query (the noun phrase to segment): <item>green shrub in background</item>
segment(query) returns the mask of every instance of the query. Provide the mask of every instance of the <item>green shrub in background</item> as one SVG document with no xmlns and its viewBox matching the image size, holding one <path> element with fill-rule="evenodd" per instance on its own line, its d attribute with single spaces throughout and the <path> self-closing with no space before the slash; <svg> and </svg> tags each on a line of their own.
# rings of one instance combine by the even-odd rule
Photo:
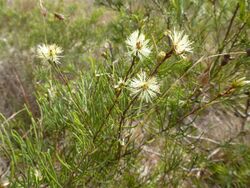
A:
<svg viewBox="0 0 250 188">
<path fill-rule="evenodd" d="M 1 1 L 1 22 L 7 24 L 0 26 L 8 43 L 19 51 L 27 51 L 32 60 L 32 72 L 36 98 L 39 113 L 35 113 L 29 101 L 25 103 L 25 107 L 9 117 L 2 116 L 1 131 L 2 158 L 9 162 L 2 174 L 2 185 L 8 184 L 12 187 L 213 187 L 249 187 L 250 165 L 248 138 L 249 79 L 249 38 L 249 16 L 248 12 L 249 4 L 245 0 L 231 1 L 183 1 L 179 0 L 163 1 L 154 0 L 140 1 L 109 1 L 101 0 L 94 3 L 90 8 L 82 1 L 41 1 L 37 3 L 26 1 L 20 1 L 13 3 Z M 209 118 L 205 113 L 221 111 L 233 118 L 240 118 L 240 122 L 234 125 L 238 131 L 224 138 L 215 138 L 202 129 Z M 6 50 L 0 56 L 10 56 L 10 52 Z M 207 117 L 202 121 L 198 119 L 202 117 Z M 1 48 L 5 49 L 4 43 Z"/>
</svg>

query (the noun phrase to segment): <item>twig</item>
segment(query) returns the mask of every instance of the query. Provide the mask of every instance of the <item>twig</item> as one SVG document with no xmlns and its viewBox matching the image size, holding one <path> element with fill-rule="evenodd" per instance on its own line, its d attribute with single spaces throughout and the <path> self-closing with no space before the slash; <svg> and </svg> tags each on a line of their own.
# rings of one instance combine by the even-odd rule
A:
<svg viewBox="0 0 250 188">
<path fill-rule="evenodd" d="M 157 64 L 155 68 L 150 74 L 150 76 L 152 76 L 156 74 L 160 66 L 169 58 L 170 58 L 174 51 L 174 49 L 171 49 L 170 51 L 166 53 L 165 57 L 158 63 Z"/>
<path fill-rule="evenodd" d="M 177 121 L 177 123 L 181 122 L 183 120 L 187 117 L 207 107 L 213 104 L 213 102 L 220 98 L 225 96 L 231 93 L 234 89 L 234 88 L 235 87 L 231 86 L 222 93 L 220 93 L 212 99 L 207 103 L 203 105 L 193 109 L 192 111 L 186 114 Z"/>
<path fill-rule="evenodd" d="M 220 152 L 221 148 L 219 148 L 221 147 L 217 148 L 210 153 L 207 158 L 209 160 L 210 159 L 219 152 Z"/>
<path fill-rule="evenodd" d="M 234 12 L 229 24 L 228 28 L 223 41 L 223 45 L 225 43 L 228 37 L 231 30 L 232 26 L 233 23 L 235 18 L 240 6 L 238 2 Z M 221 53 L 222 52 L 225 46 L 223 46 L 223 48 L 219 49 L 222 51 L 218 51 Z"/>
<path fill-rule="evenodd" d="M 165 92 L 160 95 L 160 97 L 164 98 L 171 89 L 180 81 L 196 66 L 200 63 L 204 61 L 205 60 L 216 57 L 227 55 L 235 55 L 246 54 L 246 52 L 244 51 L 238 51 L 238 52 L 222 53 L 212 55 L 205 57 L 203 56 L 199 59 L 189 68 L 172 84 L 170 86 Z"/>
<path fill-rule="evenodd" d="M 5 121 L 1 123 L 1 126 L 3 126 L 3 125 L 11 120 L 20 113 L 26 110 L 25 109 L 25 108 L 22 109 L 14 113 L 9 117 L 5 120 L 3 120 Z"/>
<path fill-rule="evenodd" d="M 202 137 L 204 136 L 199 136 L 185 135 L 185 137 L 186 137 L 198 140 L 203 140 L 219 145 L 221 145 L 221 143 L 217 141 L 210 138 Z"/>
<path fill-rule="evenodd" d="M 245 109 L 243 119 L 241 125 L 241 129 L 239 129 L 243 132 L 245 128 L 246 123 L 249 116 L 249 113 L 248 112 L 250 108 L 250 94 L 249 92 L 248 97 L 246 102 Z"/>
<path fill-rule="evenodd" d="M 111 113 L 118 101 L 120 94 L 121 96 L 122 90 L 118 90 L 120 91 L 116 94 L 114 101 L 112 105 L 109 109 L 104 121 L 100 127 L 95 134 L 93 138 L 93 141 L 95 141 L 97 137 L 103 128 L 106 123 L 107 120 L 111 114 Z M 131 64 L 127 72 L 126 73 L 124 81 L 126 82 L 128 79 L 129 75 L 133 68 L 135 64 L 136 57 L 133 57 Z"/>
<path fill-rule="evenodd" d="M 246 25 L 246 21 L 245 23 L 243 23 L 241 27 L 240 27 L 238 31 L 232 38 L 233 39 L 234 39 L 232 43 L 231 42 L 231 46 L 229 50 L 230 52 L 231 50 L 234 46 L 237 40 L 237 39 L 240 35 L 243 29 Z"/>
</svg>

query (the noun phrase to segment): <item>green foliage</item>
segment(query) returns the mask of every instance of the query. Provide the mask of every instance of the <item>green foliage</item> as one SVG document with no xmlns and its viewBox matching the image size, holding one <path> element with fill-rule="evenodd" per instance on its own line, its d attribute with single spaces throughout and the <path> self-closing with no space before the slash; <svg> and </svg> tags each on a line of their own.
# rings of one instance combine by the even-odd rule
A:
<svg viewBox="0 0 250 188">
<path fill-rule="evenodd" d="M 249 20 L 246 10 L 249 5 L 246 0 L 205 2 L 199 0 L 143 1 L 119 1 L 99 0 L 93 5 L 91 11 L 86 13 L 89 7 L 80 2 L 48 1 L 36 4 L 26 12 L 19 6 L 22 2 L 12 5 L 0 0 L 0 22 L 0 28 L 9 44 L 21 51 L 28 51 L 32 61 L 33 81 L 39 115 L 35 115 L 28 103 L 23 110 L 19 111 L 9 118 L 1 116 L 1 143 L 2 157 L 10 161 L 9 187 L 190 187 L 194 185 L 198 187 L 246 187 L 250 185 L 249 178 L 250 160 L 249 155 L 250 149 L 247 143 L 248 128 L 226 138 L 214 138 L 201 129 L 204 122 L 198 121 L 199 117 L 205 117 L 204 112 L 217 111 L 221 108 L 225 111 L 232 111 L 249 101 L 249 68 L 250 62 L 245 50 L 249 42 L 247 27 Z M 143 69 L 149 78 L 156 77 L 160 87 L 160 93 L 148 103 L 136 96 L 131 95 L 130 83 Z M 142 59 L 128 54 L 125 41 L 129 35 L 138 29 L 149 39 L 152 52 L 149 57 Z M 193 53 L 183 58 L 173 51 L 173 46 L 168 33 L 175 29 L 184 31 L 192 42 Z M 41 43 L 50 44 L 54 43 L 63 48 L 63 54 L 60 65 L 50 61 L 44 62 L 37 58 L 34 48 Z M 235 126 L 240 127 L 249 124 L 245 118 L 249 115 L 246 109 L 241 119 L 243 123 Z M 127 81 L 126 87 L 116 87 L 120 79 Z M 163 60 L 159 60 L 159 54 L 162 51 L 170 54 Z M 48 10 L 46 14 L 41 14 L 43 8 Z M 0 42 L 1 50 L 5 46 Z M 61 19 L 55 16 L 60 13 Z M 247 79 L 238 81 L 243 77 Z M 28 116 L 25 120 L 22 116 Z"/>
</svg>

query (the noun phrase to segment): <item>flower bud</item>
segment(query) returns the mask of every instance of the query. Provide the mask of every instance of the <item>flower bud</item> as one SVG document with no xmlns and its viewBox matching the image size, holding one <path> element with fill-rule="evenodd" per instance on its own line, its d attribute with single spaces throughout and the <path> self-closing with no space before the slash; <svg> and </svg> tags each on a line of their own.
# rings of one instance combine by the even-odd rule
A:
<svg viewBox="0 0 250 188">
<path fill-rule="evenodd" d="M 229 54 L 225 54 L 227 55 L 224 55 L 222 61 L 221 62 L 221 66 L 224 66 L 228 64 L 228 63 L 231 59 L 230 55 Z"/>
<path fill-rule="evenodd" d="M 105 42 L 104 45 L 105 50 L 106 49 L 110 49 L 111 45 L 109 42 Z"/>
<path fill-rule="evenodd" d="M 243 78 L 238 79 L 234 81 L 233 80 L 232 86 L 235 87 L 242 87 L 248 84 L 250 84 L 250 81 L 245 79 L 247 78 L 245 77 L 241 77 Z"/>
<path fill-rule="evenodd" d="M 169 36 L 171 33 L 171 31 L 170 30 L 166 30 L 164 33 L 165 36 Z"/>
<path fill-rule="evenodd" d="M 109 58 L 108 57 L 108 56 L 107 52 L 103 51 L 101 54 L 101 56 L 105 59 Z"/>
<path fill-rule="evenodd" d="M 166 54 L 164 51 L 162 51 L 158 53 L 157 58 L 157 62 L 160 62 L 165 58 Z"/>
<path fill-rule="evenodd" d="M 250 56 L 250 48 L 247 48 L 246 50 L 247 56 Z"/>
<path fill-rule="evenodd" d="M 63 14 L 57 13 L 55 11 L 54 16 L 55 18 L 61 21 L 65 20 L 65 16 Z"/>
</svg>

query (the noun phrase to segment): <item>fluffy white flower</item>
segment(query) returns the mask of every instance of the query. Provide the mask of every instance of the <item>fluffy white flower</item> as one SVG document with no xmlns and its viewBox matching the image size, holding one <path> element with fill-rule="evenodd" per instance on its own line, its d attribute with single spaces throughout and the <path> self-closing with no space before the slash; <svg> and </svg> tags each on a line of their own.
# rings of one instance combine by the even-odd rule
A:
<svg viewBox="0 0 250 188">
<path fill-rule="evenodd" d="M 134 78 L 131 82 L 129 86 L 131 91 L 131 95 L 134 96 L 140 95 L 139 96 L 139 97 L 147 102 L 152 102 L 152 98 L 156 97 L 156 95 L 160 93 L 160 87 L 155 77 L 147 78 L 146 74 L 145 72 L 141 72 L 141 73 L 137 75 L 137 78 Z"/>
<path fill-rule="evenodd" d="M 58 55 L 61 54 L 63 51 L 61 47 L 59 47 L 55 44 L 50 45 L 42 44 L 43 45 L 38 45 L 37 52 L 37 56 L 43 60 L 46 61 L 51 61 L 56 63 L 60 63 L 59 61 L 62 56 Z"/>
<path fill-rule="evenodd" d="M 192 50 L 192 42 L 189 41 L 188 37 L 189 36 L 183 33 L 185 32 L 181 31 L 177 31 L 174 29 L 172 33 L 170 30 L 169 35 L 169 36 L 172 42 L 172 44 L 174 48 L 174 50 L 176 54 L 181 56 L 181 57 L 185 58 L 185 57 L 184 53 L 186 52 L 190 52 L 191 54 Z"/>
<path fill-rule="evenodd" d="M 148 57 L 151 52 L 151 50 L 149 46 L 148 47 L 149 40 L 147 40 L 145 39 L 145 35 L 141 33 L 137 30 L 131 34 L 126 41 L 127 47 L 128 45 L 129 53 L 129 54 L 133 56 L 138 56 L 141 60 L 144 57 Z"/>
</svg>

